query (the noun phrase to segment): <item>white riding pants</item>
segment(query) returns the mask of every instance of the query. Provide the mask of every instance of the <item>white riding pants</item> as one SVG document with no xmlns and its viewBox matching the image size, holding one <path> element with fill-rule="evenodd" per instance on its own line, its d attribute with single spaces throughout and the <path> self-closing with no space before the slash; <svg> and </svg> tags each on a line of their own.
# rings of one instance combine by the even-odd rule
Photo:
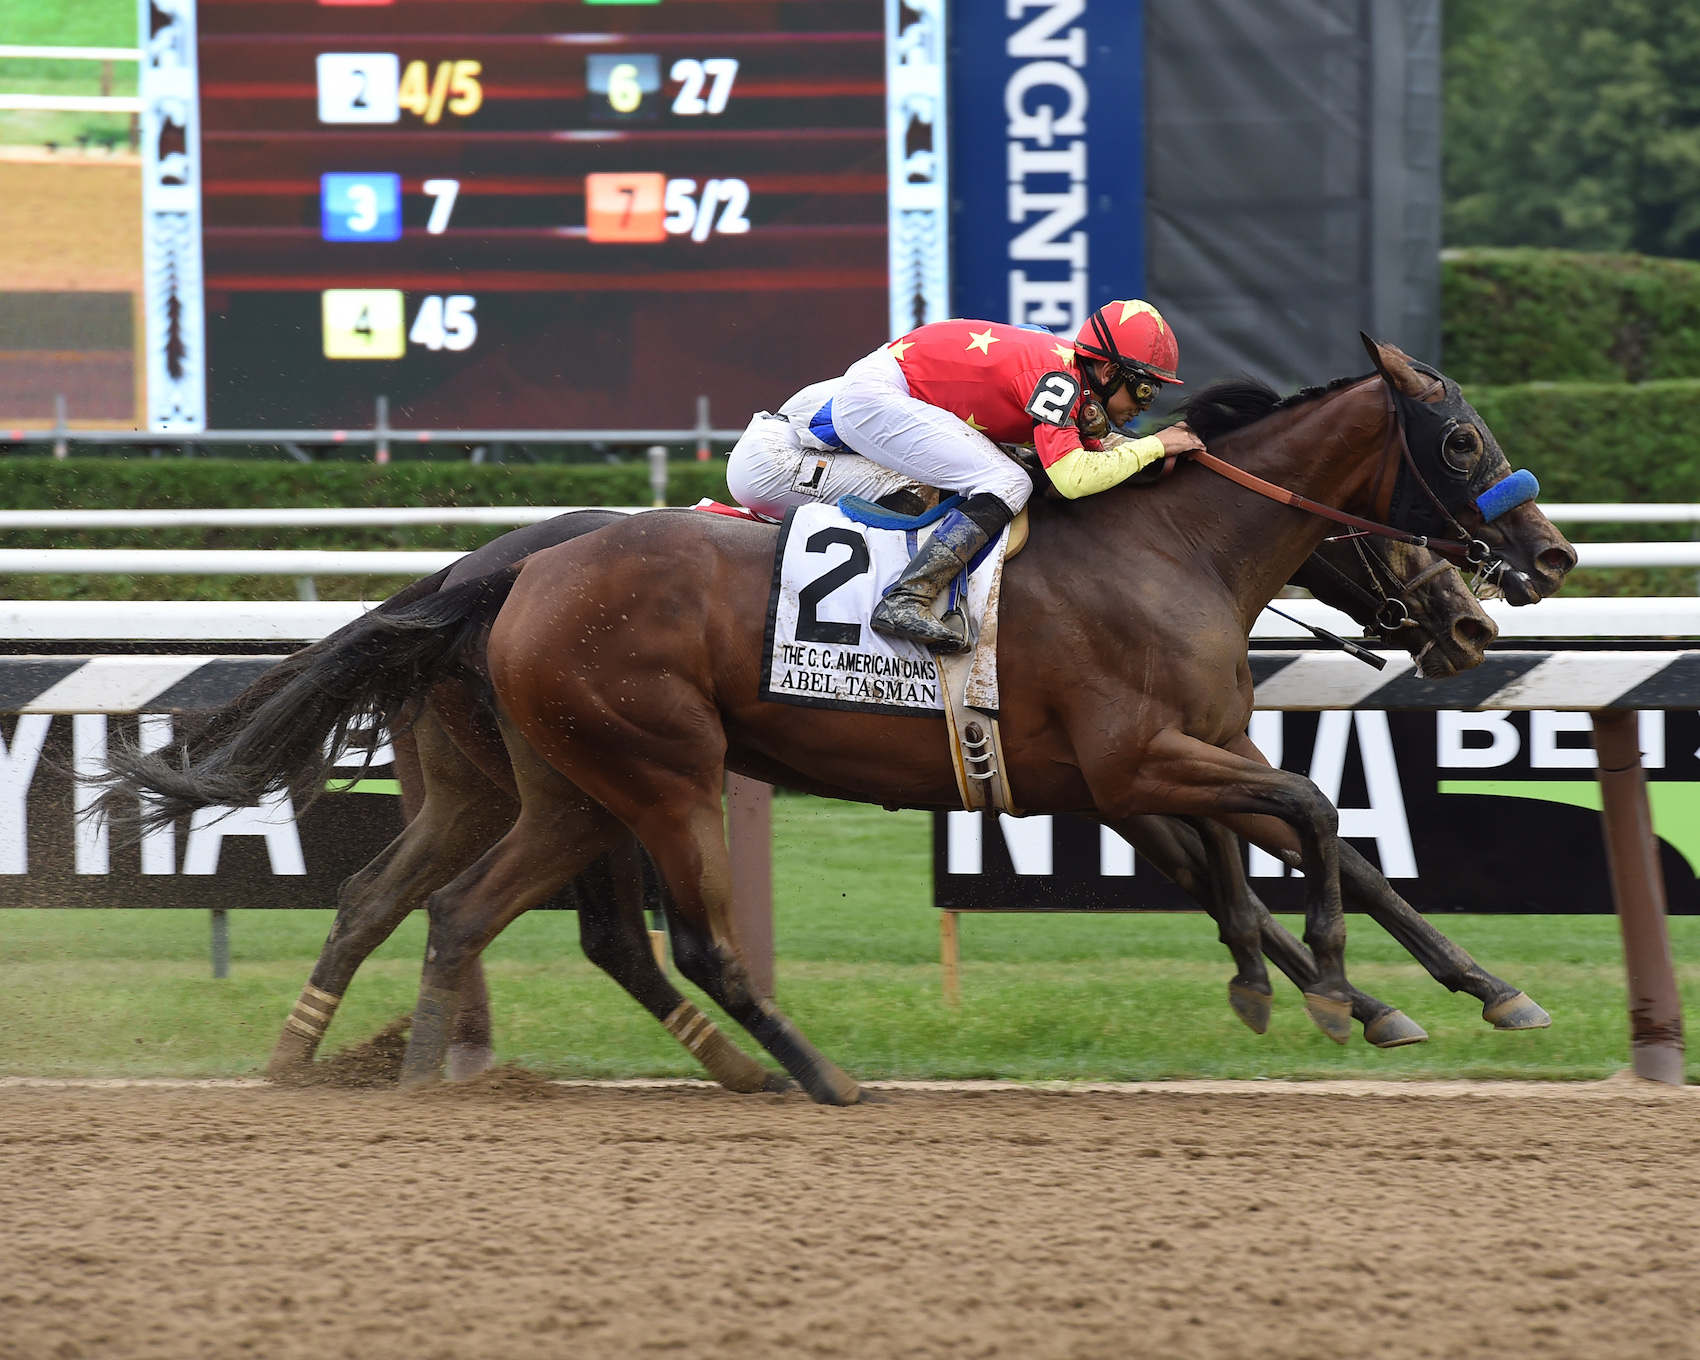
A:
<svg viewBox="0 0 1700 1360">
<path fill-rule="evenodd" d="M 925 489 L 906 476 L 852 451 L 831 448 L 809 433 L 810 421 L 827 401 L 835 399 L 846 379 L 839 377 L 804 388 L 774 413 L 757 412 L 732 452 L 726 473 L 730 491 L 738 503 L 768 518 L 781 520 L 789 507 L 812 502 L 835 503 L 845 495 L 857 495 L 872 502 L 901 489 L 919 493 Z"/>
<path fill-rule="evenodd" d="M 915 398 L 896 358 L 882 347 L 849 367 L 842 388 L 833 399 L 833 419 L 838 437 L 855 452 L 919 483 L 968 497 L 982 492 L 996 495 L 1014 514 L 1024 506 L 1033 488 L 1028 474 L 993 442 L 950 412 Z"/>
</svg>

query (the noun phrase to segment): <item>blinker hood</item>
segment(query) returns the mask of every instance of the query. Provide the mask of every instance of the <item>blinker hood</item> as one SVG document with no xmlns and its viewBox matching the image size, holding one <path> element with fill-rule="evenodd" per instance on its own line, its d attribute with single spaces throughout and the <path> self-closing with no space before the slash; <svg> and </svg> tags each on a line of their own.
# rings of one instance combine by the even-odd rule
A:
<svg viewBox="0 0 1700 1360">
<path fill-rule="evenodd" d="M 1410 360 L 1412 368 L 1440 383 L 1444 393 L 1438 402 L 1423 401 L 1404 394 L 1382 367 L 1379 354 L 1366 335 L 1365 341 L 1383 378 L 1411 456 L 1409 463 L 1401 457 L 1389 511 L 1390 524 L 1439 540 L 1457 538 L 1456 516 L 1474 505 L 1488 522 L 1538 494 L 1538 482 L 1529 472 L 1510 473 L 1498 444 L 1456 383 L 1425 364 Z M 1483 451 L 1467 474 L 1461 474 L 1444 460 L 1445 441 L 1457 428 L 1472 424 L 1483 442 Z M 1413 463 L 1422 480 L 1411 475 Z M 1446 508 L 1436 507 L 1435 498 Z"/>
</svg>

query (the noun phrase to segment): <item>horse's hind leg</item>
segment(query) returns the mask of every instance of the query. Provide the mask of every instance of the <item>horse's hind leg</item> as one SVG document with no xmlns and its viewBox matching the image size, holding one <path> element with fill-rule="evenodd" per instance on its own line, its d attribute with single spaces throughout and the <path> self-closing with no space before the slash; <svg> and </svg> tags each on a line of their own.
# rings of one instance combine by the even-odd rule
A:
<svg viewBox="0 0 1700 1360">
<path fill-rule="evenodd" d="M 416 729 L 427 790 L 419 814 L 373 862 L 347 880 L 340 891 L 337 916 L 307 984 L 285 1024 L 267 1068 L 273 1079 L 287 1079 L 309 1065 L 357 968 L 433 890 L 459 872 L 500 836 L 513 817 L 516 803 L 463 759 L 435 724 L 422 720 Z"/>
<path fill-rule="evenodd" d="M 1208 887 L 1216 908 L 1211 913 L 1217 921 L 1220 941 L 1228 947 L 1238 970 L 1229 984 L 1230 1007 L 1246 1025 L 1259 1035 L 1267 1032 L 1271 1012 L 1272 990 L 1263 961 L 1259 925 L 1240 858 L 1238 837 L 1209 818 L 1188 819 L 1201 838 L 1208 869 Z"/>
<path fill-rule="evenodd" d="M 861 1096 L 858 1084 L 817 1050 L 775 1003 L 756 994 L 732 922 L 730 861 L 726 845 L 721 790 L 724 772 L 717 759 L 688 773 L 671 764 L 630 759 L 618 768 L 619 783 L 611 783 L 592 772 L 610 809 L 631 826 L 653 858 L 670 898 L 674 958 L 682 974 L 705 992 L 752 1035 L 819 1104 L 854 1104 Z"/>
<path fill-rule="evenodd" d="M 501 839 L 451 882 L 430 895 L 427 905 L 430 921 L 426 959 L 401 1074 L 401 1084 L 411 1087 L 437 1080 L 442 1073 L 467 969 L 496 935 L 520 914 L 544 903 L 625 834 L 611 816 L 515 738 L 508 743 L 521 800 L 519 818 Z"/>
<path fill-rule="evenodd" d="M 1342 841 L 1340 859 L 1342 890 L 1349 904 L 1365 911 L 1406 949 L 1436 980 L 1453 992 L 1463 991 L 1483 1001 L 1483 1018 L 1500 1030 L 1543 1029 L 1551 1024 L 1550 1015 L 1515 986 L 1487 972 L 1467 952 L 1447 938 L 1394 891 L 1388 881 L 1351 846 Z"/>
<path fill-rule="evenodd" d="M 675 988 L 658 965 L 643 913 L 643 849 L 630 835 L 577 879 L 581 943 L 586 957 L 604 970 L 677 1039 L 721 1086 L 736 1092 L 779 1091 L 791 1086 L 786 1077 L 757 1063 L 733 1044 L 703 1012 Z"/>
</svg>

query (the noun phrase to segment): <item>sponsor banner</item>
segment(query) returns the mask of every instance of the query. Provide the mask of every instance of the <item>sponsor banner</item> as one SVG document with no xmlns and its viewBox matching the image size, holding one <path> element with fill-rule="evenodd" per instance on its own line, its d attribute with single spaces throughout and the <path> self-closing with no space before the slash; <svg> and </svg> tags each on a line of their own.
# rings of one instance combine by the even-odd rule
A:
<svg viewBox="0 0 1700 1360">
<path fill-rule="evenodd" d="M 1360 711 L 1257 712 L 1249 731 L 1271 762 L 1309 776 L 1340 808 L 1340 833 L 1382 870 L 1401 894 L 1422 912 L 1608 913 L 1612 910 L 1588 713 L 1545 711 Z M 1100 911 L 1196 909 L 1196 905 L 1111 831 L 1075 818 L 950 812 L 934 816 L 935 906 L 951 910 Z M 1651 808 L 1672 913 L 1700 914 L 1700 713 L 1689 709 L 1641 711 L 1640 726 Z M 1274 911 L 1303 911 L 1303 879 L 1260 850 L 1248 850 L 1247 865 L 1252 887 Z"/>
<path fill-rule="evenodd" d="M 299 817 L 286 794 L 234 811 L 207 809 L 138 841 L 91 816 L 95 793 L 72 776 L 103 771 L 109 743 L 125 740 L 155 749 L 172 741 L 176 719 L 170 714 L 117 715 L 83 713 L 0 717 L 0 907 L 334 908 L 339 884 L 380 852 L 402 830 L 400 804 L 387 745 L 380 745 L 373 766 L 363 770 L 364 754 L 348 757 L 352 791 L 329 793 Z"/>
<path fill-rule="evenodd" d="M 955 0 L 951 8 L 951 184 L 955 315 L 1035 325 L 1072 337 L 1092 310 L 1114 299 L 1144 295 L 1144 7 L 1140 0 Z"/>
</svg>

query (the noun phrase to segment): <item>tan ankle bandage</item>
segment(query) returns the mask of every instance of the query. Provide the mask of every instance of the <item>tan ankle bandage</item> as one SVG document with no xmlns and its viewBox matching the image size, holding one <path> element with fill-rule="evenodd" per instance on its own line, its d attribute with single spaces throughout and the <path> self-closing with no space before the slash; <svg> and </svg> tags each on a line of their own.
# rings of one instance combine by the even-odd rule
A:
<svg viewBox="0 0 1700 1360">
<path fill-rule="evenodd" d="M 663 1022 L 665 1028 L 694 1056 L 700 1056 L 700 1050 L 708 1039 L 717 1032 L 713 1022 L 693 1004 L 686 999 L 676 1007 Z"/>
<path fill-rule="evenodd" d="M 310 983 L 305 985 L 286 1022 L 286 1027 L 315 1042 L 323 1037 L 332 1019 L 341 999 L 317 988 Z"/>
</svg>

